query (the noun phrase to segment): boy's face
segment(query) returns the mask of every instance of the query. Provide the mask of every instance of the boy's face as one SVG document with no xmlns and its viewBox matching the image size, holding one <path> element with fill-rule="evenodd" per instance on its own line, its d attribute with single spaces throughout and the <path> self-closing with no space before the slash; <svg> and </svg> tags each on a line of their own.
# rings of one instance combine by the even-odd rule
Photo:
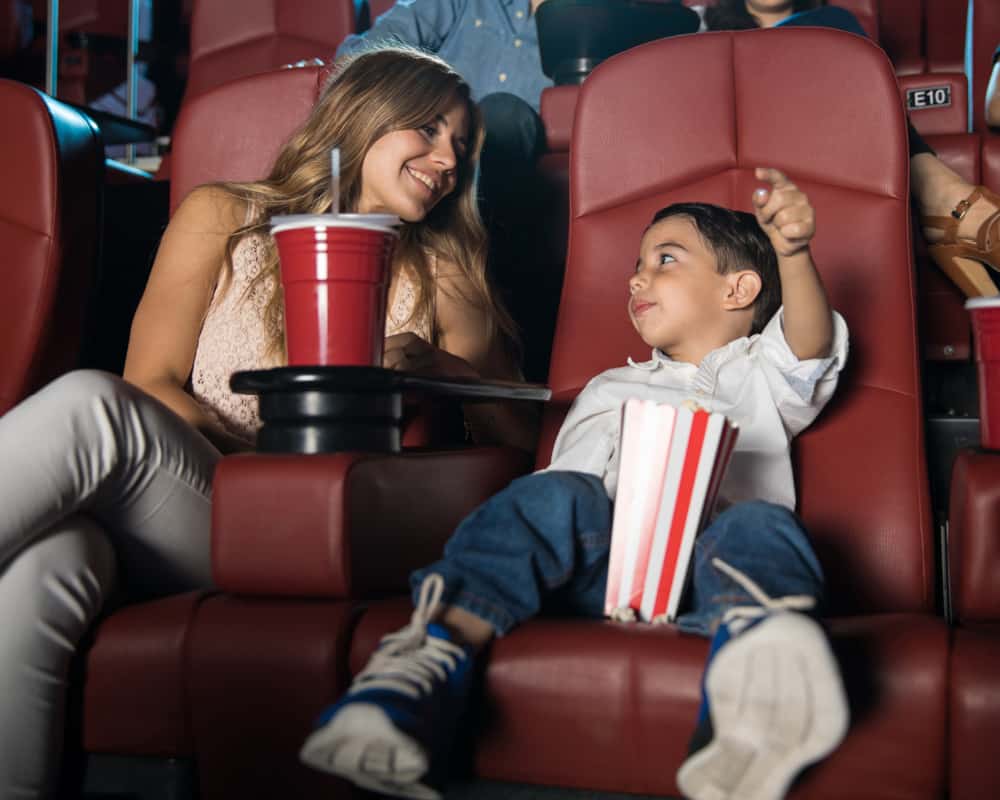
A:
<svg viewBox="0 0 1000 800">
<path fill-rule="evenodd" d="M 718 274 L 716 256 L 708 249 L 691 220 L 683 216 L 674 216 L 661 221 L 650 227 L 643 236 L 635 274 L 629 278 L 630 299 L 628 309 L 631 321 L 646 344 L 659 349 L 675 360 L 699 363 L 705 354 L 735 339 L 727 309 L 727 298 L 733 293 L 731 276 Z"/>
</svg>

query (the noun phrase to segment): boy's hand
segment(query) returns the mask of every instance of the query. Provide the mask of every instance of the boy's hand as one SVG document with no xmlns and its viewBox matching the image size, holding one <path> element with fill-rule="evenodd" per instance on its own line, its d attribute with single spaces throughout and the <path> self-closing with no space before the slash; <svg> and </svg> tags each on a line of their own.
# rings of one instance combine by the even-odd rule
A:
<svg viewBox="0 0 1000 800">
<path fill-rule="evenodd" d="M 815 232 L 815 213 L 806 195 L 779 170 L 771 168 L 756 168 L 755 177 L 770 184 L 770 188 L 759 188 L 753 192 L 752 202 L 759 225 L 769 238 L 779 257 L 788 257 L 805 250 Z"/>
</svg>

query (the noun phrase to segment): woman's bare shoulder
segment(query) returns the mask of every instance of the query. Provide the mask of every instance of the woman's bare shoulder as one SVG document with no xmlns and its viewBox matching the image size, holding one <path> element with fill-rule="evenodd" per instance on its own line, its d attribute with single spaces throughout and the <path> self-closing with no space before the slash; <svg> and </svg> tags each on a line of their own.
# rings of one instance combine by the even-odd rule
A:
<svg viewBox="0 0 1000 800">
<path fill-rule="evenodd" d="M 191 232 L 212 235 L 228 236 L 246 223 L 248 204 L 246 200 L 219 186 L 210 184 L 196 187 L 184 199 L 173 214 L 170 226 Z"/>
</svg>

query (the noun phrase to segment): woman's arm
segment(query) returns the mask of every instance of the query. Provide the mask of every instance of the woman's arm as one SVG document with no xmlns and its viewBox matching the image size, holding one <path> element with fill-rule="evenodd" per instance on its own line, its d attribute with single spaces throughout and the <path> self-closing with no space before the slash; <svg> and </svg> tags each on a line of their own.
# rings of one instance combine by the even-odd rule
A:
<svg viewBox="0 0 1000 800">
<path fill-rule="evenodd" d="M 520 380 L 519 372 L 496 337 L 489 337 L 484 310 L 471 300 L 475 295 L 467 278 L 455 268 L 438 263 L 435 306 L 435 323 L 439 333 L 439 348 L 435 348 L 414 334 L 400 334 L 388 338 L 383 363 L 386 367 L 440 376 L 508 380 Z M 463 403 L 463 413 L 475 442 L 498 443 L 533 451 L 537 442 L 539 416 L 535 404 L 515 401 Z"/>
<path fill-rule="evenodd" d="M 439 267 L 436 316 L 439 328 L 441 347 L 469 362 L 483 379 L 520 380 L 521 376 L 498 336 L 487 339 L 483 311 L 465 298 L 471 297 L 471 288 L 466 277 L 457 274 L 451 275 Z M 537 403 L 502 401 L 463 404 L 463 413 L 472 438 L 478 443 L 498 443 L 512 446 L 531 452 L 535 451 L 539 430 L 539 416 Z"/>
<path fill-rule="evenodd" d="M 245 208 L 243 203 L 218 189 L 203 186 L 193 191 L 176 211 L 163 236 L 143 295 L 133 320 L 124 370 L 124 378 L 158 399 L 206 436 L 224 453 L 248 448 L 244 442 L 224 430 L 184 388 L 190 376 L 201 328 L 222 270 L 228 236 L 243 223 Z"/>
</svg>

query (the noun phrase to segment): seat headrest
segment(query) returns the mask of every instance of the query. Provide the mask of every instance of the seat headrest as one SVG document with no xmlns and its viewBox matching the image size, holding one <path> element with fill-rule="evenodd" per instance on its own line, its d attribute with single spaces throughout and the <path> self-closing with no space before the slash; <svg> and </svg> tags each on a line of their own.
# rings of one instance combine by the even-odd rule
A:
<svg viewBox="0 0 1000 800">
<path fill-rule="evenodd" d="M 574 393 L 594 374 L 623 363 L 627 355 L 644 359 L 650 356 L 625 315 L 625 280 L 634 263 L 641 234 L 656 210 L 674 201 L 704 201 L 749 211 L 756 166 L 776 167 L 806 189 L 821 219 L 814 247 L 831 296 L 870 336 L 879 326 L 866 326 L 894 292 L 904 299 L 893 307 L 905 315 L 913 311 L 909 270 L 870 273 L 875 263 L 906 256 L 909 246 L 907 218 L 908 161 L 905 122 L 892 65 L 878 46 L 861 37 L 830 29 L 795 28 L 700 34 L 657 41 L 613 57 L 597 68 L 581 87 L 570 151 L 570 226 L 569 253 L 549 378 L 553 391 Z M 874 373 L 863 378 L 889 381 L 881 371 L 895 372 L 892 357 L 868 362 Z M 595 329 L 603 332 L 584 352 L 574 343 Z M 697 79 L 663 80 L 663 75 L 697 75 Z M 899 382 L 913 379 L 906 370 Z"/>
<path fill-rule="evenodd" d="M 829 29 L 803 28 L 704 33 L 653 42 L 612 58 L 599 67 L 583 85 L 577 107 L 572 154 L 572 211 L 574 218 L 727 169 L 771 165 L 804 178 L 835 175 L 843 187 L 884 194 L 891 189 L 885 174 L 904 180 L 909 162 L 895 135 L 857 136 L 859 126 L 880 129 L 902 119 L 893 68 L 878 45 L 860 37 Z M 836 69 L 821 55 L 826 51 L 836 53 Z M 697 77 L 664 81 L 664 75 Z"/>
<path fill-rule="evenodd" d="M 256 180 L 265 177 L 283 144 L 305 120 L 316 102 L 320 85 L 325 75 L 325 68 L 311 65 L 284 69 L 240 79 L 220 86 L 185 102 L 175 125 L 171 158 L 171 212 L 196 185 L 208 182 Z"/>
</svg>

